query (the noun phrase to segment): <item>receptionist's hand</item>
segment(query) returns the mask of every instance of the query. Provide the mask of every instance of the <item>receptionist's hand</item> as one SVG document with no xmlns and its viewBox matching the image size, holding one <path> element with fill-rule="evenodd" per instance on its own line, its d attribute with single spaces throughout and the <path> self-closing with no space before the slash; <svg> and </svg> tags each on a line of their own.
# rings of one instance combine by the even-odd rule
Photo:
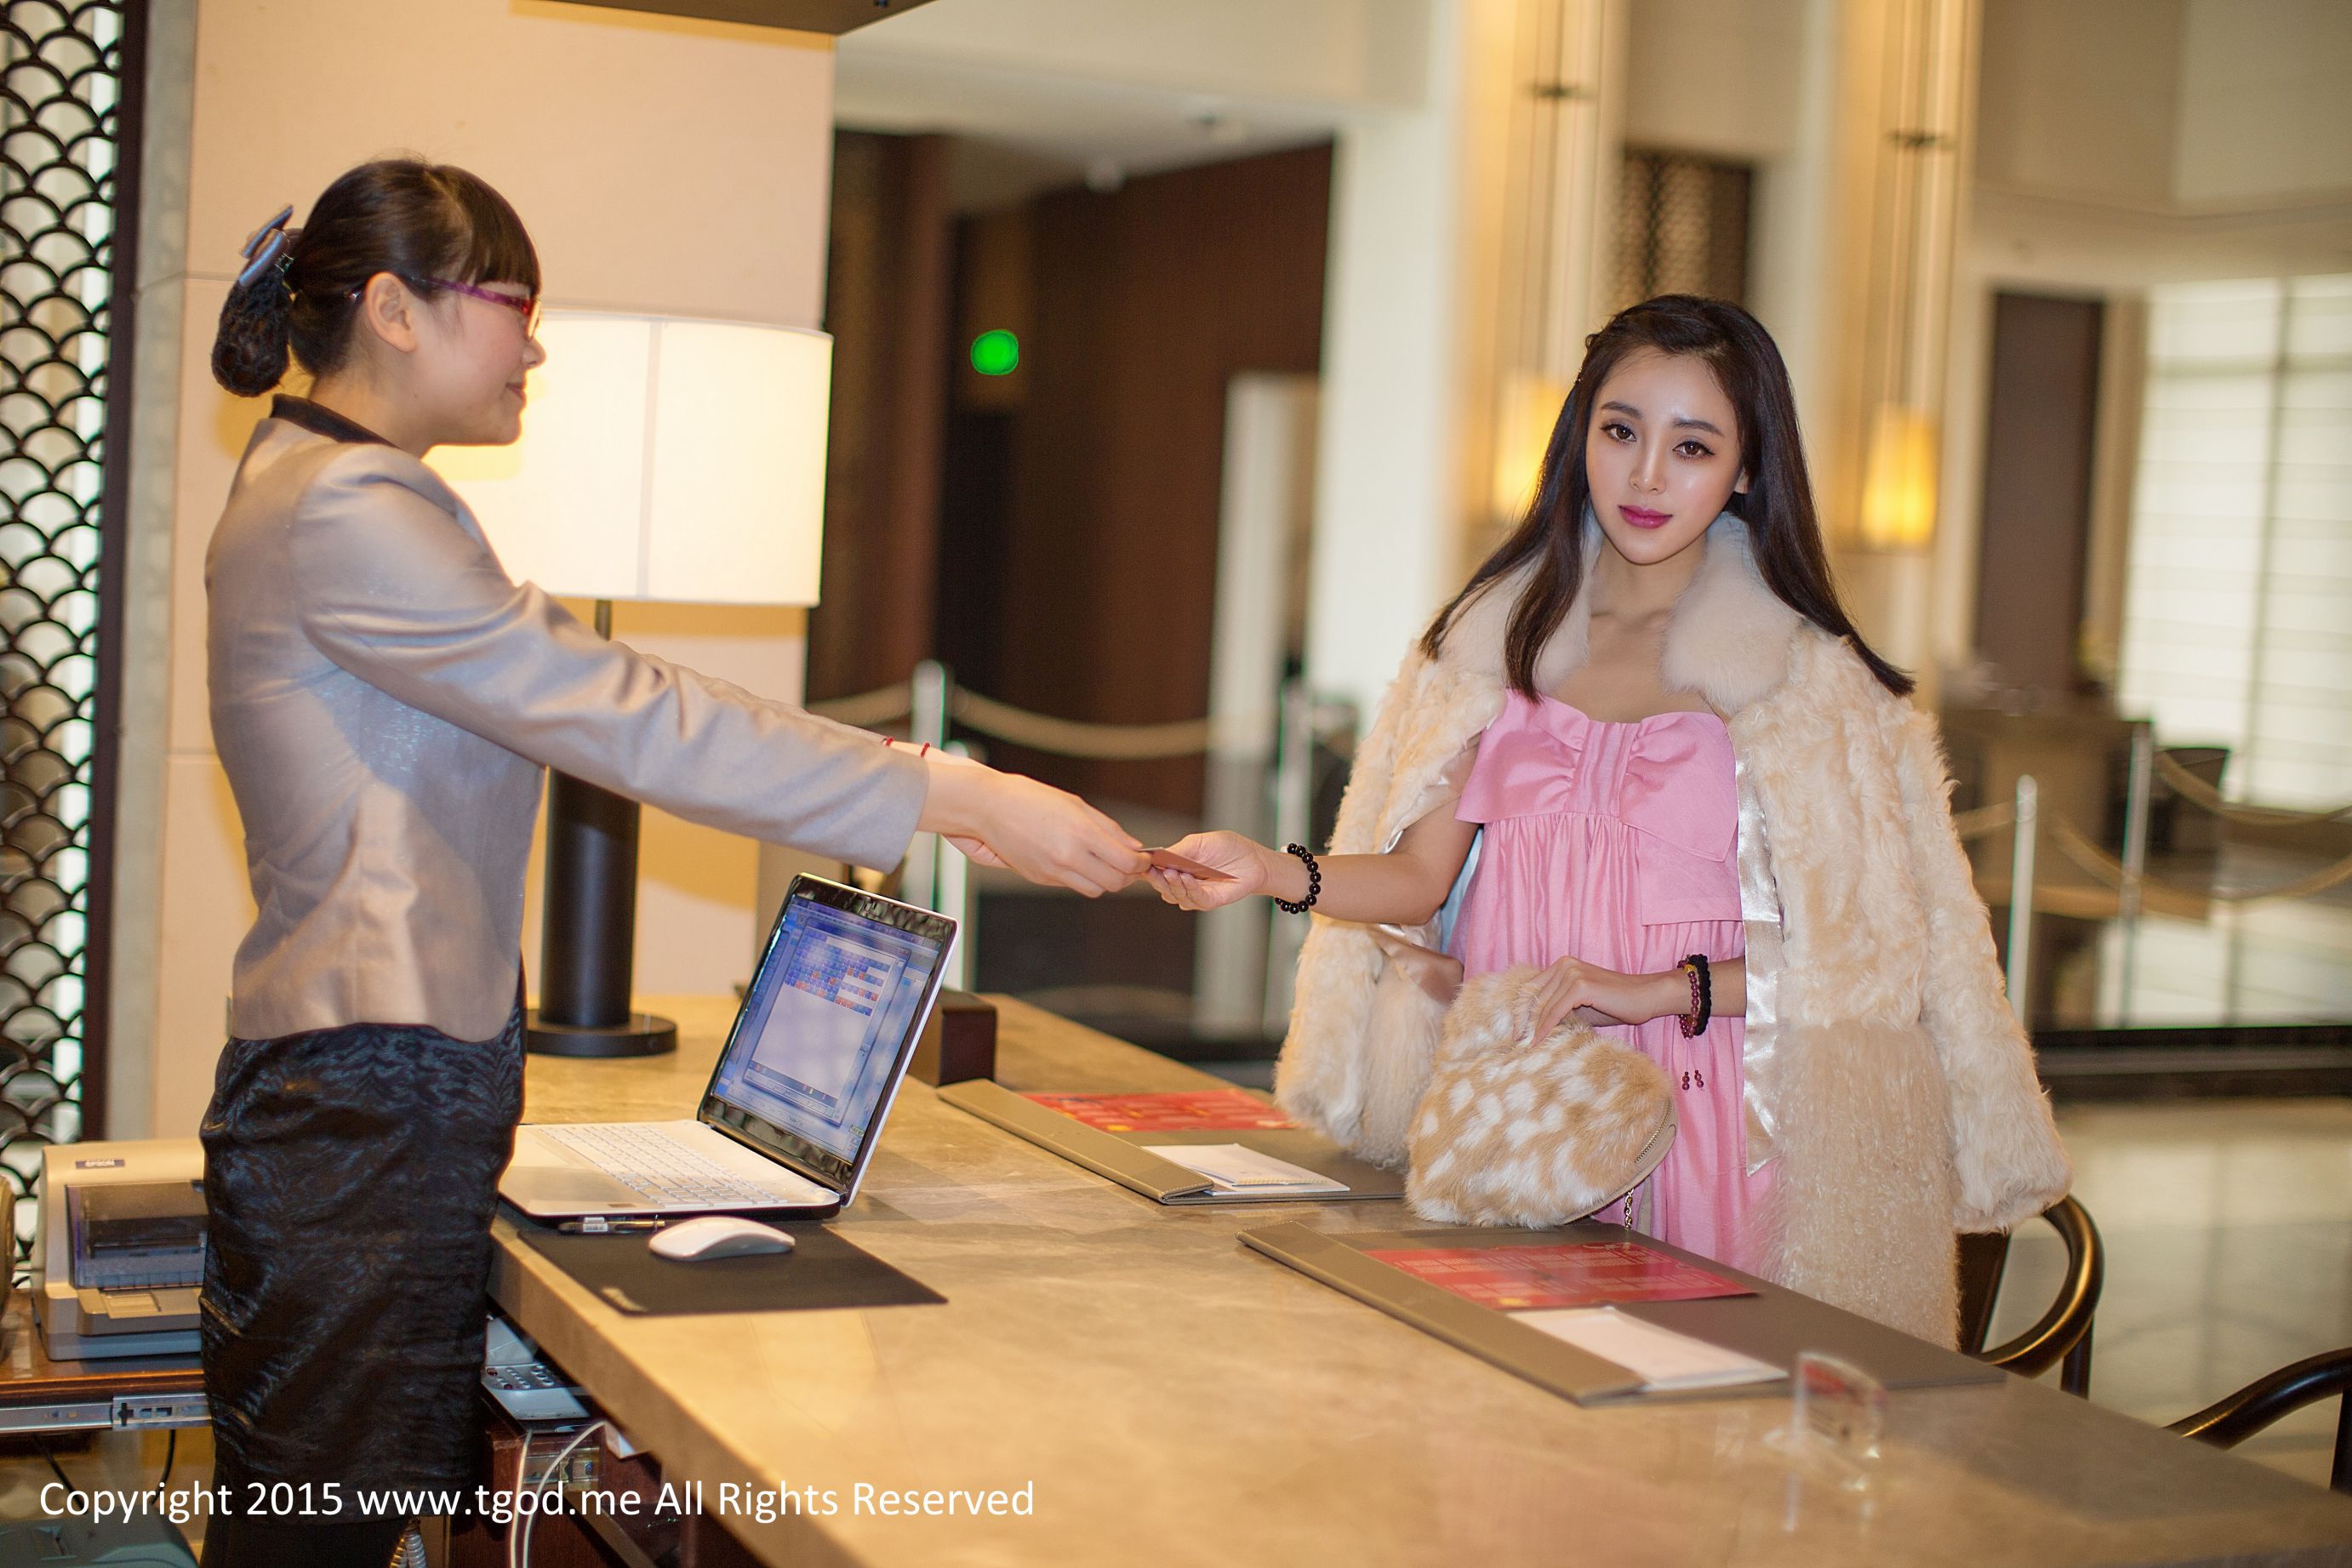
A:
<svg viewBox="0 0 2352 1568">
<path fill-rule="evenodd" d="M 1231 876 L 1231 882 L 1209 882 L 1181 871 L 1153 869 L 1146 873 L 1147 878 L 1165 901 L 1189 910 L 1207 910 L 1227 905 L 1265 889 L 1268 875 L 1268 851 L 1237 832 L 1216 831 L 1191 835 L 1170 846 L 1174 852 Z"/>
<path fill-rule="evenodd" d="M 940 833 L 978 863 L 1008 867 L 1035 883 L 1067 887 L 1091 897 L 1117 891 L 1133 882 L 1148 862 L 1141 845 L 1110 819 L 1077 797 L 1032 779 L 935 751 L 927 755 L 930 783 L 919 827 Z"/>
</svg>

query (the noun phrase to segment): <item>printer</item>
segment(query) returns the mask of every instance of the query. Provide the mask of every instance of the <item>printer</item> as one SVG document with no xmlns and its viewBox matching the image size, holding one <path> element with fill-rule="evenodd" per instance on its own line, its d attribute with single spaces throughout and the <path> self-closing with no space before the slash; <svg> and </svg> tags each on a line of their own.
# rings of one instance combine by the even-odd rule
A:
<svg viewBox="0 0 2352 1568">
<path fill-rule="evenodd" d="M 203 1275 L 206 1215 L 203 1188 L 204 1155 L 197 1139 L 56 1144 L 44 1148 L 38 1221 L 31 1270 L 32 1312 L 49 1358 L 60 1360 L 188 1354 L 199 1350 L 198 1295 Z"/>
</svg>

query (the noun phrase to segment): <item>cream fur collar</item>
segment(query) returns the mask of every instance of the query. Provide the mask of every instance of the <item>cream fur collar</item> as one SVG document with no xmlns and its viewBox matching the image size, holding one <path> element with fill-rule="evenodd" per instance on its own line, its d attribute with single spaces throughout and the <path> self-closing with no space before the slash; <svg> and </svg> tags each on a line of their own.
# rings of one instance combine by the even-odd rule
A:
<svg viewBox="0 0 2352 1568">
<path fill-rule="evenodd" d="M 1743 521 L 1727 511 L 1715 520 L 1702 539 L 1703 559 L 1692 581 L 1674 607 L 1665 640 L 1662 674 L 1669 689 L 1698 691 L 1727 717 L 1770 693 L 1787 678 L 1792 638 L 1804 621 L 1762 581 Z M 1504 650 L 1508 620 L 1534 568 L 1526 565 L 1496 580 L 1462 609 L 1445 641 L 1438 665 L 1451 674 L 1499 686 L 1504 683 Z M 1585 529 L 1586 584 L 1538 663 L 1538 682 L 1542 690 L 1554 690 L 1585 661 L 1588 651 L 1591 569 L 1601 545 L 1600 528 L 1588 514 Z"/>
</svg>

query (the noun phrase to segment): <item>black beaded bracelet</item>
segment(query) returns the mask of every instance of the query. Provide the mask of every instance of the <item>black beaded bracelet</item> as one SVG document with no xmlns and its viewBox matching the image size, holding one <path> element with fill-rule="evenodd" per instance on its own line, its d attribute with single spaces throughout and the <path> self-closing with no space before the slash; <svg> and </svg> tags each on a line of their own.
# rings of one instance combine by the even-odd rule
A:
<svg viewBox="0 0 2352 1568">
<path fill-rule="evenodd" d="M 1311 909 L 1318 899 L 1321 881 L 1319 868 L 1316 857 L 1302 844 L 1293 842 L 1286 845 L 1286 852 L 1297 857 L 1306 867 L 1308 878 L 1308 891 L 1304 900 L 1291 901 L 1276 897 L 1274 901 L 1276 906 L 1286 913 L 1298 914 Z"/>
<path fill-rule="evenodd" d="M 1693 1038 L 1704 1033 L 1711 1020 L 1712 1011 L 1711 977 L 1709 962 L 1704 955 L 1693 954 L 1686 956 L 1681 966 L 1690 977 L 1693 997 L 1693 1013 L 1679 1019 L 1685 1038 Z"/>
</svg>

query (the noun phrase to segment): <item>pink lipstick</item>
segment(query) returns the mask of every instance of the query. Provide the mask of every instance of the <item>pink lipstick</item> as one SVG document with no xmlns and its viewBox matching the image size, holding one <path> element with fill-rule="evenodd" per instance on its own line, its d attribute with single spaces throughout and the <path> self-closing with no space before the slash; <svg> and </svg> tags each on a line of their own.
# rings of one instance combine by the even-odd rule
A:
<svg viewBox="0 0 2352 1568">
<path fill-rule="evenodd" d="M 1624 520 L 1635 527 L 1646 529 L 1653 529 L 1662 527 L 1671 519 L 1672 514 L 1621 505 L 1620 511 Z"/>
</svg>

